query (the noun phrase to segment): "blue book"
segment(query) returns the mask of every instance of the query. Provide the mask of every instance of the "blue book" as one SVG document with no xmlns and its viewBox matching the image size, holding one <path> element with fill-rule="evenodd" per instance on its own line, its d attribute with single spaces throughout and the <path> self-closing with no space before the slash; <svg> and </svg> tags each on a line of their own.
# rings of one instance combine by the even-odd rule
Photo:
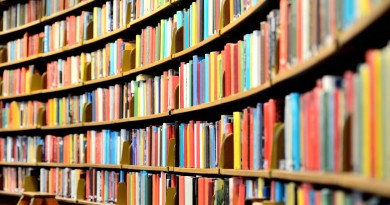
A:
<svg viewBox="0 0 390 205">
<path fill-rule="evenodd" d="M 343 15 L 344 13 L 343 20 L 343 29 L 345 29 L 349 27 L 354 22 L 355 18 L 355 9 L 354 0 L 345 0 L 344 3 L 344 7 Z"/>
<path fill-rule="evenodd" d="M 190 35 L 189 28 L 190 30 L 189 25 L 189 10 L 188 10 L 183 14 L 185 15 L 185 19 L 184 24 L 185 22 L 184 29 L 185 34 L 184 37 L 184 49 L 189 48 L 190 43 L 189 38 L 190 38 L 189 33 Z"/>
<path fill-rule="evenodd" d="M 92 121 L 95 122 L 96 120 L 96 114 L 95 109 L 96 111 L 95 96 L 95 91 L 96 90 L 92 91 L 91 98 L 92 96 Z"/>
<path fill-rule="evenodd" d="M 177 28 L 179 28 L 183 26 L 183 11 L 179 10 L 181 11 L 177 11 Z"/>
<path fill-rule="evenodd" d="M 210 58 L 209 54 L 205 54 L 205 61 L 204 59 L 205 66 L 204 70 L 205 76 L 205 86 L 204 90 L 205 94 L 204 103 L 208 103 L 210 100 L 209 101 L 210 95 L 209 96 L 210 92 L 210 79 L 209 72 L 210 74 L 209 67 L 209 56 Z"/>
<path fill-rule="evenodd" d="M 166 157 L 167 149 L 166 151 L 167 143 L 167 137 L 166 133 L 167 135 L 166 123 L 163 123 L 162 130 L 162 155 L 161 166 L 166 166 Z"/>
<path fill-rule="evenodd" d="M 254 153 L 254 170 L 258 170 L 263 168 L 263 151 L 262 153 L 263 147 L 263 138 L 262 140 L 263 132 L 263 118 L 262 105 L 261 103 L 257 103 L 256 107 L 254 110 L 254 151 L 257 153 Z"/>
<path fill-rule="evenodd" d="M 97 20 L 98 21 L 97 26 L 97 34 L 99 37 L 102 33 L 101 30 L 102 32 L 101 27 L 102 22 L 101 17 L 101 7 L 98 7 L 98 12 L 97 10 L 98 15 Z"/>
<path fill-rule="evenodd" d="M 184 150 L 184 141 L 185 143 L 184 134 L 184 124 L 182 124 L 184 123 L 180 124 L 179 131 L 179 152 L 180 156 L 179 161 L 179 165 L 180 167 L 184 167 L 185 166 L 184 163 L 184 155 L 185 157 Z"/>
<path fill-rule="evenodd" d="M 193 68 L 192 70 L 193 74 L 192 76 L 193 78 L 192 83 L 192 87 L 193 103 L 192 104 L 193 106 L 198 105 L 198 58 L 195 54 L 195 56 L 193 56 L 193 65 L 192 63 Z"/>
<path fill-rule="evenodd" d="M 209 129 L 210 143 L 210 150 L 209 152 L 211 156 L 210 155 L 211 160 L 210 167 L 212 168 L 216 168 L 216 138 L 215 129 L 213 125 L 209 125 Z"/>
<path fill-rule="evenodd" d="M 300 110 L 299 106 L 300 100 L 300 95 L 297 93 L 291 93 L 290 96 L 291 109 L 292 117 L 292 152 L 293 168 L 296 172 L 300 170 L 301 161 L 300 163 Z"/>
<path fill-rule="evenodd" d="M 63 163 L 63 138 L 60 138 L 59 140 L 60 148 L 59 146 L 60 158 L 60 162 Z"/>
<path fill-rule="evenodd" d="M 115 62 L 114 58 L 115 56 L 111 54 L 115 53 L 114 43 L 111 43 L 109 44 L 110 48 L 110 59 L 109 74 L 107 75 L 112 75 L 114 74 Z"/>
<path fill-rule="evenodd" d="M 193 8 L 191 3 L 189 10 L 188 8 L 188 32 L 189 32 L 188 35 L 188 41 L 189 43 L 188 44 L 190 48 L 194 43 L 193 41 L 192 43 L 192 39 L 191 36 L 194 31 L 192 31 L 192 27 L 191 27 L 193 22 L 192 21 L 192 12 Z"/>
<path fill-rule="evenodd" d="M 249 90 L 251 87 L 251 74 L 250 76 L 251 66 L 250 49 L 251 49 L 250 40 L 250 34 L 246 34 L 244 37 L 245 47 L 245 77 L 245 90 Z M 259 68 L 254 68 L 257 69 Z"/>
<path fill-rule="evenodd" d="M 275 184 L 275 202 L 283 202 L 284 198 L 284 187 L 282 182 L 278 181 L 276 181 Z"/>
<path fill-rule="evenodd" d="M 120 181 L 118 182 L 125 182 L 125 180 L 126 174 L 124 170 L 120 170 Z"/>
<path fill-rule="evenodd" d="M 44 28 L 44 50 L 43 52 L 45 53 L 49 52 L 49 48 L 50 36 L 49 37 L 50 31 L 50 27 L 51 26 L 47 25 Z M 12 51 L 11 49 L 11 52 L 12 53 L 15 53 L 13 52 Z"/>
</svg>

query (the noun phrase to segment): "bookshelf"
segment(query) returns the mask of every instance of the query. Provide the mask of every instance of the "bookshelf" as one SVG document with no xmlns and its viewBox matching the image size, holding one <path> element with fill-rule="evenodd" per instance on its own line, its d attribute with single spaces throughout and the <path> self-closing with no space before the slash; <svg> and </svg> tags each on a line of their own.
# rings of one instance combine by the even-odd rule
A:
<svg viewBox="0 0 390 205">
<path fill-rule="evenodd" d="M 15 135 L 19 133 L 32 131 L 45 134 L 53 132 L 64 132 L 68 133 L 98 129 L 137 128 L 141 125 L 175 121 L 183 117 L 184 123 L 195 114 L 204 115 L 202 120 L 214 119 L 220 113 L 207 115 L 210 110 L 218 112 L 231 105 L 241 107 L 243 102 L 250 101 L 257 97 L 268 99 L 274 96 L 273 91 L 287 85 L 290 82 L 305 79 L 301 76 L 311 77 L 310 74 L 314 72 L 324 63 L 338 58 L 350 45 L 356 37 L 367 30 L 380 19 L 390 16 L 390 1 L 383 1 L 368 17 L 358 21 L 350 28 L 337 34 L 334 40 L 326 46 L 320 49 L 310 58 L 271 78 L 260 85 L 245 91 L 241 92 L 209 102 L 185 108 L 175 108 L 165 112 L 138 117 L 130 117 L 117 120 L 110 120 L 98 122 L 92 122 L 88 120 L 79 123 L 51 126 L 42 124 L 33 127 L 15 128 L 6 128 L 0 129 L 0 133 Z M 322 186 L 338 187 L 349 190 L 355 190 L 390 199 L 390 182 L 361 176 L 350 172 L 340 172 L 291 171 L 279 170 L 274 168 L 263 170 L 239 170 L 225 167 L 215 168 L 194 168 L 178 167 L 178 157 L 176 153 L 174 165 L 160 166 L 150 166 L 132 165 L 128 163 L 114 164 L 116 165 L 85 163 L 80 164 L 72 163 L 58 163 L 38 162 L 34 163 L 12 162 L 0 162 L 0 166 L 13 167 L 53 168 L 95 169 L 136 172 L 141 171 L 147 171 L 151 173 L 166 173 L 189 176 L 199 175 L 219 178 L 228 177 L 261 178 L 272 181 L 281 180 L 286 182 L 309 183 Z M 265 15 L 276 5 L 267 0 L 262 0 L 250 8 L 232 22 L 224 23 L 223 27 L 214 34 L 193 46 L 186 49 L 178 48 L 180 50 L 173 50 L 168 57 L 137 68 L 133 65 L 135 59 L 128 59 L 132 66 L 116 75 L 92 80 L 88 77 L 79 84 L 51 89 L 42 88 L 29 93 L 0 97 L 0 101 L 17 101 L 21 99 L 46 99 L 51 95 L 65 96 L 77 90 L 89 90 L 96 87 L 114 84 L 133 78 L 140 73 L 149 72 L 153 73 L 157 70 L 167 70 L 168 64 L 176 67 L 181 62 L 190 58 L 190 56 L 207 53 L 215 45 L 223 44 L 229 40 L 231 34 L 258 15 Z M 148 14 L 130 22 L 124 27 L 91 39 L 85 40 L 75 45 L 35 56 L 28 57 L 18 61 L 1 63 L 0 70 L 15 68 L 20 65 L 34 64 L 41 61 L 46 62 L 55 57 L 77 53 L 95 45 L 105 44 L 114 38 L 124 36 L 128 34 L 139 33 L 145 24 L 172 14 L 187 5 L 179 1 L 172 1 Z M 70 8 L 19 27 L 5 31 L 0 33 L 0 37 L 6 36 L 29 29 L 35 28 L 63 17 L 74 11 L 92 8 L 96 1 L 88 0 Z M 105 204 L 103 203 L 91 202 L 81 198 L 73 199 L 61 197 L 55 197 L 59 202 L 77 204 Z M 172 45 L 178 45 L 182 40 L 183 31 L 177 31 L 172 40 Z M 0 195 L 17 197 L 21 195 L 13 192 L 0 191 Z M 121 191 L 127 191 L 120 182 Z M 83 117 L 89 117 L 87 113 L 83 113 Z M 223 6 L 229 6 L 226 2 Z M 116 204 L 122 205 L 122 201 Z"/>
</svg>

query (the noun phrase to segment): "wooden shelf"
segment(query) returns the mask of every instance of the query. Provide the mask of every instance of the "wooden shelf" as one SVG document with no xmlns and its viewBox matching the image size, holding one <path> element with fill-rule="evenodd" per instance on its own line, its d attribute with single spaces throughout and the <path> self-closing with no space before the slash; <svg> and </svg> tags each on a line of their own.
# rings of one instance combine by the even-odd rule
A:
<svg viewBox="0 0 390 205">
<path fill-rule="evenodd" d="M 173 60 L 172 59 L 170 56 L 166 58 L 160 60 L 144 66 L 138 68 L 132 69 L 123 73 L 124 78 L 125 77 L 131 75 L 135 73 L 137 73 L 150 69 L 154 67 L 159 66 L 166 63 Z"/>
<path fill-rule="evenodd" d="M 268 170 L 244 170 L 226 169 L 220 169 L 220 173 L 221 175 L 232 176 L 238 176 L 249 177 L 253 177 L 270 178 L 271 176 L 271 172 Z"/>
<path fill-rule="evenodd" d="M 15 128 L 6 128 L 0 129 L 0 133 L 13 132 L 29 131 L 38 130 L 38 127 L 37 126 L 33 126 L 31 127 Z"/>
<path fill-rule="evenodd" d="M 33 60 L 37 60 L 41 58 L 41 54 L 37 54 L 37 55 L 30 56 L 26 58 L 22 58 L 24 59 L 8 62 L 0 63 L 0 68 L 4 68 L 5 67 L 17 65 L 19 64 L 28 62 Z"/>
<path fill-rule="evenodd" d="M 333 42 L 319 51 L 310 58 L 295 66 L 283 73 L 278 74 L 272 81 L 271 84 L 273 85 L 281 83 L 286 80 L 293 78 L 312 68 L 331 56 L 336 53 L 337 49 L 337 43 Z"/>
<path fill-rule="evenodd" d="M 213 107 L 218 106 L 221 104 L 221 99 L 220 99 L 212 102 L 200 104 L 200 105 L 193 106 L 185 108 L 178 109 L 174 110 L 171 111 L 171 115 L 176 115 L 185 113 L 192 112 L 209 108 Z"/>
<path fill-rule="evenodd" d="M 239 25 L 249 17 L 256 11 L 260 9 L 264 4 L 266 0 L 259 0 L 259 2 L 255 3 L 257 4 L 251 7 L 236 19 L 232 21 L 227 25 L 224 28 L 220 29 L 219 33 L 222 35 L 224 35 L 229 32 L 233 29 Z"/>
<path fill-rule="evenodd" d="M 111 76 L 103 77 L 105 78 L 100 78 L 84 82 L 83 85 L 89 85 L 105 82 L 112 80 L 118 79 L 122 77 L 122 73 L 119 73 L 119 74 Z"/>
<path fill-rule="evenodd" d="M 390 197 L 390 181 L 386 181 L 375 179 L 369 178 L 362 176 L 350 173 L 336 173 L 316 172 L 304 171 L 300 172 L 296 172 L 280 170 L 272 170 L 271 174 L 273 179 L 279 179 L 291 181 L 307 182 L 317 184 L 336 186 L 338 186 L 349 189 L 356 190 L 366 193 L 369 193 L 385 197 Z"/>
<path fill-rule="evenodd" d="M 89 164 L 85 163 L 84 166 L 85 167 L 95 168 L 102 169 L 121 169 L 121 165 L 109 164 Z"/>
<path fill-rule="evenodd" d="M 351 27 L 345 31 L 340 33 L 338 36 L 338 41 L 340 45 L 342 45 L 346 44 L 354 38 L 372 24 L 385 14 L 390 11 L 390 1 L 386 0 L 387 1 L 382 1 L 382 3 L 376 6 L 376 7 L 369 15 L 359 19 Z"/>
<path fill-rule="evenodd" d="M 54 19 L 67 14 L 68 13 L 73 12 L 73 11 L 89 5 L 94 2 L 96 2 L 96 0 L 86 0 L 88 1 L 81 2 L 72 7 L 63 10 L 55 13 L 49 16 L 42 17 L 41 20 L 42 23 L 46 23 L 46 22 Z"/>
<path fill-rule="evenodd" d="M 142 171 L 140 170 L 151 171 L 159 171 L 168 172 L 168 167 L 152 166 L 145 166 L 129 165 L 122 165 L 122 169 L 133 170 Z"/>
<path fill-rule="evenodd" d="M 57 88 L 49 89 L 45 89 L 37 91 L 38 94 L 45 94 L 50 93 L 63 91 L 72 89 L 81 87 L 84 85 L 81 83 L 79 84 L 73 84 L 68 86 Z"/>
<path fill-rule="evenodd" d="M 41 167 L 56 167 L 67 168 L 65 167 L 72 168 L 83 168 L 87 166 L 85 164 L 69 163 L 60 163 L 44 162 L 38 162 L 36 166 Z"/>
<path fill-rule="evenodd" d="M 97 1 L 95 0 L 87 0 L 87 1 L 79 3 L 76 5 L 72 7 L 55 13 L 49 16 L 42 17 L 39 19 L 35 21 L 25 24 L 21 26 L 4 31 L 0 32 L 0 38 L 6 35 L 13 33 L 36 26 L 42 24 L 42 25 L 47 23 L 47 22 L 57 18 L 61 17 L 78 9 L 80 9 L 88 6 Z"/>
<path fill-rule="evenodd" d="M 96 202 L 92 202 L 87 200 L 77 200 L 78 205 L 79 204 L 92 205 L 111 205 L 113 204 L 108 204 Z"/>
<path fill-rule="evenodd" d="M 9 196 L 16 197 L 20 197 L 21 195 L 21 193 L 14 192 L 4 191 L 0 191 L 0 195 Z"/>
<path fill-rule="evenodd" d="M 19 98 L 28 97 L 32 96 L 37 95 L 40 93 L 38 92 L 33 92 L 31 93 L 27 93 L 14 95 L 4 96 L 0 96 L 0 100 L 16 99 Z"/>
<path fill-rule="evenodd" d="M 199 49 L 203 48 L 205 46 L 210 44 L 216 40 L 220 38 L 220 36 L 218 32 L 217 33 L 209 37 L 201 42 L 200 42 L 195 45 L 181 51 L 177 53 L 173 54 L 173 58 L 179 58 L 192 53 Z"/>
<path fill-rule="evenodd" d="M 50 130 L 65 129 L 78 128 L 83 127 L 83 123 L 75 123 L 73 124 L 58 125 L 50 126 L 42 126 L 41 129 L 44 130 Z"/>
<path fill-rule="evenodd" d="M 205 174 L 212 175 L 218 175 L 219 173 L 219 168 L 189 168 L 173 167 L 173 172 L 178 173 L 183 173 L 196 174 L 200 174 L 207 175 Z"/>
<path fill-rule="evenodd" d="M 62 197 L 57 197 L 59 196 L 55 197 L 58 202 L 62 202 L 66 203 L 77 204 L 77 200 L 75 199 L 68 198 Z"/>
<path fill-rule="evenodd" d="M 0 37 L 12 33 L 20 31 L 37 25 L 42 21 L 39 19 L 37 20 L 36 20 L 32 22 L 28 23 L 18 27 L 14 28 L 4 31 L 0 32 Z"/>
<path fill-rule="evenodd" d="M 36 166 L 36 163 L 26 162 L 0 162 L 0 165 L 3 166 L 19 166 L 28 167 L 32 167 Z"/>
<path fill-rule="evenodd" d="M 251 96 L 258 94 L 265 91 L 265 90 L 270 88 L 270 82 L 265 82 L 265 83 L 257 87 L 251 89 L 247 91 L 242 92 L 226 97 L 222 98 L 221 100 L 221 104 L 223 104 L 239 100 L 244 99 Z"/>
<path fill-rule="evenodd" d="M 117 29 L 110 32 L 104 34 L 95 38 L 92 38 L 88 40 L 84 41 L 83 40 L 83 45 L 81 46 L 85 47 L 95 43 L 101 41 L 110 37 L 117 34 L 122 32 L 126 30 L 127 29 L 129 28 L 127 27 L 123 27 L 118 29 Z"/>
</svg>

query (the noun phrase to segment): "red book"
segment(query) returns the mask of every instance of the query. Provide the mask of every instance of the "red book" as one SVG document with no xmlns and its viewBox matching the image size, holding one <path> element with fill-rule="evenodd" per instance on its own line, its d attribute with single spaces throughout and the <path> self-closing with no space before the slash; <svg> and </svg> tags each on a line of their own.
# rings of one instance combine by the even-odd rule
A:
<svg viewBox="0 0 390 205">
<path fill-rule="evenodd" d="M 286 70 L 287 70 L 287 66 L 288 46 L 288 0 L 280 0 L 280 35 L 279 62 L 279 70 L 282 72 Z"/>
<path fill-rule="evenodd" d="M 204 178 L 204 182 L 203 187 L 204 185 L 204 188 L 203 192 L 204 190 L 203 204 L 210 204 L 210 201 L 211 203 L 209 192 L 210 194 L 210 184 L 209 186 L 210 179 L 208 178 Z"/>
<path fill-rule="evenodd" d="M 249 169 L 253 170 L 254 168 L 254 108 L 249 108 Z"/>
<path fill-rule="evenodd" d="M 164 87 L 165 89 L 163 91 L 163 100 L 164 98 L 162 110 L 164 112 L 168 112 L 168 88 L 167 90 L 168 82 L 168 72 L 166 71 L 163 73 L 164 77 Z"/>
<path fill-rule="evenodd" d="M 190 168 L 194 168 L 195 167 L 194 158 L 195 158 L 194 153 L 195 153 L 194 151 L 195 147 L 193 146 L 195 146 L 194 135 L 194 121 L 190 121 L 190 125 L 189 123 L 190 129 L 190 134 L 189 138 L 190 142 L 189 141 L 190 145 Z"/>
<path fill-rule="evenodd" d="M 179 192 L 179 205 L 185 205 L 185 189 L 184 176 L 179 176 L 179 190 L 178 188 Z"/>
<path fill-rule="evenodd" d="M 169 110 L 173 110 L 175 105 L 175 92 L 177 85 L 178 87 L 179 81 L 179 76 L 169 76 L 168 79 L 169 84 L 168 87 L 169 91 L 168 93 L 169 97 L 168 102 L 168 108 Z"/>
<path fill-rule="evenodd" d="M 122 72 L 122 45 L 124 44 L 123 39 L 119 38 L 115 44 L 116 44 L 117 52 L 116 50 L 117 54 L 117 69 L 116 74 L 118 74 Z"/>
<path fill-rule="evenodd" d="M 245 205 L 245 197 L 246 199 L 245 194 L 245 185 L 244 183 L 240 183 L 239 186 L 239 205 Z"/>
<path fill-rule="evenodd" d="M 201 178 L 203 177 L 199 178 L 198 179 L 198 205 L 202 205 L 206 204 L 205 201 L 205 178 Z"/>
<path fill-rule="evenodd" d="M 224 49 L 223 61 L 224 77 L 224 97 L 230 96 L 231 94 L 231 73 L 231 44 L 229 43 L 228 45 L 227 43 Z"/>
<path fill-rule="evenodd" d="M 300 63 L 302 60 L 302 1 L 297 1 L 297 13 L 296 11 L 297 23 L 296 39 L 297 59 L 297 63 Z"/>
<path fill-rule="evenodd" d="M 242 146 L 241 150 L 242 162 L 242 169 L 249 169 L 249 146 L 249 129 L 248 131 L 249 125 L 249 109 L 247 108 L 243 110 L 242 130 Z"/>
<path fill-rule="evenodd" d="M 231 93 L 234 94 L 238 93 L 239 91 L 239 80 L 238 55 L 238 45 L 236 44 L 232 44 L 232 50 L 231 52 L 232 56 L 231 61 L 232 59 L 232 68 L 231 66 L 232 73 L 231 78 L 232 76 L 231 85 L 232 83 Z"/>
<path fill-rule="evenodd" d="M 264 106 L 263 110 L 264 114 L 264 161 L 265 161 L 264 165 L 264 169 L 269 169 L 270 157 L 270 146 L 269 148 L 270 140 L 270 133 L 269 129 L 270 129 L 269 123 L 270 125 L 269 114 L 269 102 L 265 102 L 263 106 Z"/>
<path fill-rule="evenodd" d="M 321 157 L 321 143 L 320 134 L 321 130 L 319 126 L 320 106 L 321 101 L 320 100 L 321 85 L 319 81 L 318 80 L 318 84 L 314 91 L 313 98 L 315 99 L 313 100 L 314 104 L 312 110 L 312 114 L 309 114 L 312 116 L 312 120 L 310 120 L 311 125 L 314 128 L 312 137 L 313 141 L 313 147 L 312 145 L 313 151 L 313 156 L 312 160 L 313 168 L 314 171 L 318 171 L 321 169 L 321 165 L 320 161 Z"/>
<path fill-rule="evenodd" d="M 200 136 L 201 136 L 199 132 L 200 132 L 200 121 L 196 121 L 195 128 L 195 138 L 196 146 L 195 150 L 196 154 L 196 161 L 195 159 L 196 163 L 195 166 L 196 168 L 200 168 L 201 164 L 200 154 L 201 150 L 202 152 L 200 142 L 201 142 L 200 140 Z"/>
</svg>

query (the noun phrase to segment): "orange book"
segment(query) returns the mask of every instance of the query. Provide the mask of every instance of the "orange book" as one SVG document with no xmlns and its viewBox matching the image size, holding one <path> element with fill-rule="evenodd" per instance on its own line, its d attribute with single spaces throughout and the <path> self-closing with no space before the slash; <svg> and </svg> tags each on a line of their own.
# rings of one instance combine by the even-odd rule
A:
<svg viewBox="0 0 390 205">
<path fill-rule="evenodd" d="M 178 189 L 179 187 L 178 193 L 179 191 L 179 205 L 185 205 L 185 189 L 184 176 L 179 176 L 179 185 Z"/>
<path fill-rule="evenodd" d="M 201 205 L 206 204 L 205 201 L 205 181 L 204 183 L 205 178 L 201 178 L 203 177 L 199 178 L 198 179 L 198 205 Z"/>
<path fill-rule="evenodd" d="M 286 70 L 287 70 L 288 42 L 288 0 L 280 0 L 280 35 L 279 54 L 279 70 L 282 72 Z"/>
</svg>

